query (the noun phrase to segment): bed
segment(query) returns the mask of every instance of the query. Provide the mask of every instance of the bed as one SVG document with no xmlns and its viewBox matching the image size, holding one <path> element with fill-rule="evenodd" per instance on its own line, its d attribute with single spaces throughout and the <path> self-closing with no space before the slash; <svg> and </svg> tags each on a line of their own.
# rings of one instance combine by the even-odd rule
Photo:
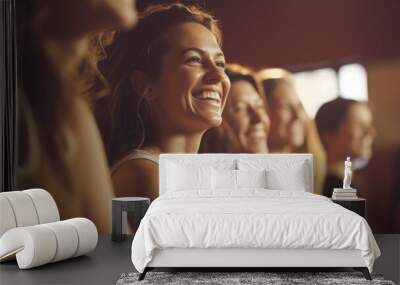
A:
<svg viewBox="0 0 400 285">
<path fill-rule="evenodd" d="M 160 267 L 233 267 L 238 268 L 273 267 L 351 267 L 361 270 L 366 278 L 370 280 L 374 261 L 380 254 L 379 248 L 365 219 L 322 196 L 313 194 L 313 159 L 311 154 L 161 154 L 160 159 L 160 177 L 159 181 L 160 197 L 153 202 L 142 220 L 132 243 L 132 261 L 136 269 L 141 273 L 138 279 L 143 279 L 147 271 Z"/>
</svg>

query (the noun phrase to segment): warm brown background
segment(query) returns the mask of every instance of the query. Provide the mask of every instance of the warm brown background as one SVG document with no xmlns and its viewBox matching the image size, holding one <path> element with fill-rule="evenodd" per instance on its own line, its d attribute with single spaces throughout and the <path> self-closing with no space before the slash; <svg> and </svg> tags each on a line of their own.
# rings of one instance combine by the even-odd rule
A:
<svg viewBox="0 0 400 285">
<path fill-rule="evenodd" d="M 279 66 L 292 68 L 306 66 L 310 64 L 335 64 L 339 61 L 355 58 L 367 60 L 373 60 L 400 57 L 400 1 L 396 0 L 251 0 L 204 0 L 202 1 L 180 1 L 186 3 L 197 3 L 213 12 L 222 24 L 224 39 L 224 51 L 229 61 L 235 61 L 255 67 L 270 66 Z M 168 1 L 143 0 L 138 2 L 139 7 L 151 2 L 170 2 Z"/>
<path fill-rule="evenodd" d="M 369 99 L 374 108 L 375 124 L 378 134 L 374 148 L 375 154 L 367 169 L 357 174 L 360 186 L 359 194 L 368 199 L 368 220 L 375 233 L 400 233 L 400 185 L 395 186 L 395 179 L 399 180 L 400 170 L 394 168 L 395 155 L 400 156 L 400 0 L 394 0 L 206 0 L 201 1 L 181 1 L 185 3 L 197 3 L 211 11 L 220 21 L 223 29 L 224 51 L 228 61 L 242 63 L 256 68 L 268 66 L 273 67 L 284 67 L 292 71 L 297 71 L 325 67 L 337 67 L 344 63 L 359 62 L 367 68 Z M 169 1 L 138 0 L 139 9 L 149 3 Z"/>
</svg>

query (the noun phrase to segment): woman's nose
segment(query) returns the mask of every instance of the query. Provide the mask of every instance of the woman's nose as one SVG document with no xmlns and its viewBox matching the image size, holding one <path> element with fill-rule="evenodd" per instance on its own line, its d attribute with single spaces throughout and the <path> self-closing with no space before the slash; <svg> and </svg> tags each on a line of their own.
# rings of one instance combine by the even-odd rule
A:
<svg viewBox="0 0 400 285">
<path fill-rule="evenodd" d="M 227 76 L 224 69 L 215 65 L 214 63 L 210 63 L 209 67 L 208 68 L 206 76 L 205 75 L 206 81 L 209 84 L 219 83 L 227 78 Z"/>
<path fill-rule="evenodd" d="M 262 121 L 262 116 L 258 110 L 257 110 L 253 107 L 249 107 L 250 119 L 250 123 L 252 124 L 256 124 Z"/>
<path fill-rule="evenodd" d="M 300 108 L 296 107 L 293 107 L 291 111 L 292 116 L 292 120 L 294 121 L 299 120 L 303 117 L 303 112 Z"/>
</svg>

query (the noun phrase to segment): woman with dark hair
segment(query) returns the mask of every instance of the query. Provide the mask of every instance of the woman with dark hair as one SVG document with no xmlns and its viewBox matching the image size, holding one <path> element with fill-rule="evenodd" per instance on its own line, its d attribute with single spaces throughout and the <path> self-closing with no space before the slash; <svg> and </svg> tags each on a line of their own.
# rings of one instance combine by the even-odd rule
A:
<svg viewBox="0 0 400 285">
<path fill-rule="evenodd" d="M 35 188 L 44 188 L 52 194 L 58 206 L 62 219 L 80 216 L 91 219 L 101 233 L 109 233 L 111 224 L 111 208 L 112 186 L 108 174 L 107 163 L 101 139 L 92 113 L 83 97 L 80 81 L 80 68 L 88 53 L 89 39 L 92 34 L 107 29 L 129 27 L 135 23 L 137 18 L 134 1 L 118 0 L 93 1 L 89 0 L 52 1 L 38 0 L 17 0 L 18 74 L 18 154 L 17 181 L 18 189 Z"/>
<path fill-rule="evenodd" d="M 267 141 L 270 124 L 270 121 L 267 112 L 267 108 L 262 89 L 255 77 L 253 71 L 246 67 L 236 64 L 229 64 L 227 68 L 226 72 L 231 82 L 231 87 L 226 106 L 223 112 L 223 122 L 219 127 L 213 128 L 207 131 L 203 137 L 200 149 L 200 152 L 209 153 L 264 153 L 268 152 Z"/>
<path fill-rule="evenodd" d="M 270 133 L 268 137 L 268 144 L 270 152 L 277 153 L 312 153 L 314 157 L 314 191 L 317 195 L 322 193 L 322 188 L 326 173 L 326 156 L 313 120 L 308 117 L 297 93 L 292 76 L 289 72 L 283 69 L 275 68 L 269 68 L 258 71 L 257 76 L 263 87 L 269 107 L 269 114 L 271 121 Z"/>
<path fill-rule="evenodd" d="M 149 6 L 142 14 L 135 29 L 116 34 L 113 44 L 106 49 L 107 58 L 98 65 L 110 85 L 111 117 L 108 121 L 99 117 L 99 122 L 111 122 L 110 129 L 103 129 L 103 135 L 106 141 L 110 164 L 113 165 L 111 174 L 116 196 L 145 196 L 154 199 L 158 196 L 158 154 L 163 153 L 197 153 L 202 135 L 207 129 L 220 125 L 222 121 L 222 113 L 230 86 L 230 82 L 225 73 L 225 61 L 221 46 L 221 35 L 216 21 L 211 15 L 197 7 L 175 4 Z"/>
<path fill-rule="evenodd" d="M 318 111 L 315 118 L 316 124 L 323 144 L 327 153 L 328 173 L 324 184 L 323 193 L 326 197 L 331 197 L 334 188 L 340 188 L 343 186 L 344 169 L 344 162 L 349 155 L 353 162 L 351 167 L 355 170 L 365 167 L 372 154 L 372 144 L 375 137 L 375 130 L 372 124 L 373 118 L 371 110 L 367 103 L 339 97 L 322 105 Z"/>
</svg>

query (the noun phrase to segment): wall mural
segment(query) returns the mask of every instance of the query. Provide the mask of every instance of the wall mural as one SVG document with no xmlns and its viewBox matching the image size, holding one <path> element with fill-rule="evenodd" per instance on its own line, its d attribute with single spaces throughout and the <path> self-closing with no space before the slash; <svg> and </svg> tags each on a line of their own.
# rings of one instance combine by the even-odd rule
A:
<svg viewBox="0 0 400 285">
<path fill-rule="evenodd" d="M 369 162 L 374 156 L 374 142 L 380 132 L 374 125 L 376 111 L 370 103 L 338 97 L 322 105 L 313 120 L 308 116 L 297 93 L 292 74 L 286 69 L 258 68 L 236 63 L 224 55 L 221 28 L 216 18 L 205 9 L 197 6 L 178 4 L 165 4 L 141 9 L 139 18 L 132 1 L 83 1 L 45 2 L 31 1 L 17 2 L 18 78 L 18 140 L 17 189 L 42 188 L 50 192 L 58 205 L 62 219 L 80 216 L 89 218 L 96 224 L 100 232 L 111 232 L 111 199 L 115 196 L 142 196 L 155 200 L 158 196 L 158 156 L 162 153 L 312 153 L 314 157 L 314 193 L 331 197 L 334 189 L 343 186 L 345 159 L 351 157 L 353 174 L 351 184 L 359 196 L 369 195 L 367 191 L 370 177 Z M 388 202 L 384 218 L 391 222 L 380 228 L 376 222 L 383 214 L 370 210 L 367 217 L 381 233 L 400 233 L 399 180 L 388 197 L 381 198 Z M 397 176 L 387 173 L 400 168 L 400 151 L 395 165 L 385 166 L 373 175 L 389 175 L 391 180 Z M 367 201 L 372 208 L 375 201 Z"/>
</svg>

